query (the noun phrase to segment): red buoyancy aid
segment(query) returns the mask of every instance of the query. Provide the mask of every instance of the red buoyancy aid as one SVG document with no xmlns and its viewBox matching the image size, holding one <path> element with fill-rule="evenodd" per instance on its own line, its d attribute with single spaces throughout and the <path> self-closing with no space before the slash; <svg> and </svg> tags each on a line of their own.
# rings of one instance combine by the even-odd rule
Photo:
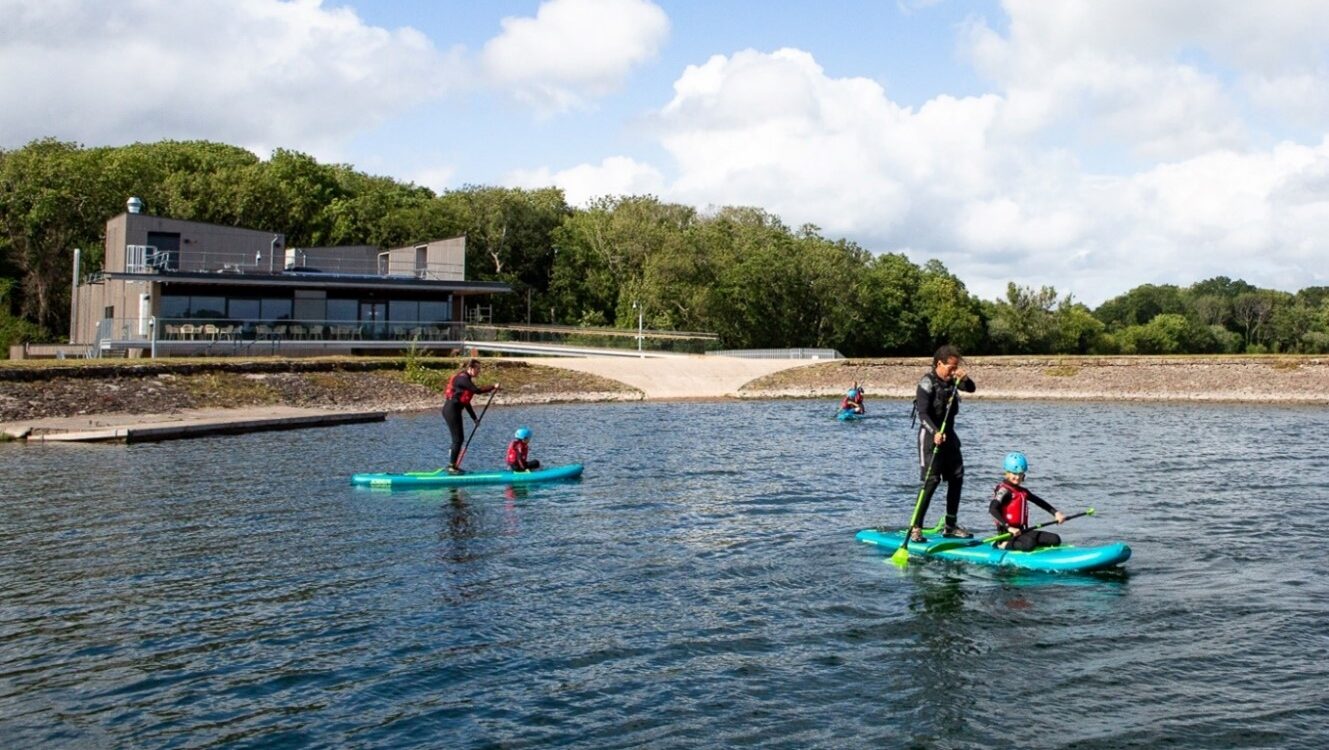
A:
<svg viewBox="0 0 1329 750">
<path fill-rule="evenodd" d="M 470 403 L 473 397 L 473 392 L 468 390 L 464 390 L 457 396 L 455 385 L 455 381 L 457 377 L 467 372 L 463 370 L 450 377 L 446 385 L 444 395 L 446 400 L 453 400 L 454 396 L 462 405 L 466 405 Z"/>
<path fill-rule="evenodd" d="M 1003 507 L 1004 520 L 1007 526 L 1015 526 L 1023 529 L 1027 526 L 1028 516 L 1028 490 L 1020 486 L 1014 485 L 1003 479 L 998 485 L 999 489 L 1005 489 L 1010 492 L 1011 496 Z"/>
<path fill-rule="evenodd" d="M 529 447 L 526 442 L 518 439 L 513 439 L 508 447 L 506 461 L 511 466 L 515 465 L 523 468 L 526 465 Z"/>
</svg>

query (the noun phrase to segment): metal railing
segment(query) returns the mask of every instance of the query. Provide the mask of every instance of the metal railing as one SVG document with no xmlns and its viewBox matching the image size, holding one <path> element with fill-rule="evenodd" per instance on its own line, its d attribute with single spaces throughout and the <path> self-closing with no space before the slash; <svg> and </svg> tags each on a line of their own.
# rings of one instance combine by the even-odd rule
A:
<svg viewBox="0 0 1329 750">
<path fill-rule="evenodd" d="M 117 318 L 100 320 L 91 347 L 96 356 L 131 350 L 150 351 L 152 356 L 175 354 L 206 355 L 255 355 L 313 351 L 346 352 L 359 349 L 460 348 L 464 326 L 460 323 L 431 321 L 352 321 L 330 320 L 258 320 L 175 318 Z"/>
<path fill-rule="evenodd" d="M 507 325 L 469 324 L 466 329 L 466 339 L 479 342 L 505 342 L 560 345 L 581 348 L 619 349 L 645 351 L 699 354 L 718 347 L 721 342 L 716 334 L 701 332 L 622 329 L 618 328 L 541 325 Z"/>
<path fill-rule="evenodd" d="M 460 281 L 464 279 L 464 263 L 431 262 L 419 267 L 412 260 L 384 260 L 378 257 L 331 256 L 322 252 L 307 256 L 297 249 L 293 264 L 287 267 L 288 258 L 281 254 L 270 259 L 266 252 L 257 255 L 243 251 L 200 251 L 185 249 L 171 253 L 163 252 L 151 245 L 126 245 L 125 271 L 129 273 L 149 273 L 172 272 L 254 274 L 299 273 L 321 273 L 360 276 Z"/>
<path fill-rule="evenodd" d="M 674 354 L 697 354 L 719 345 L 719 338 L 712 333 L 615 329 L 562 326 L 507 326 L 446 321 L 375 321 L 197 318 L 117 318 L 99 320 L 91 349 L 96 357 L 133 350 L 151 351 L 151 356 L 178 354 L 204 355 L 301 353 L 310 351 L 343 352 L 364 349 L 387 350 L 413 348 L 457 349 L 473 348 L 512 353 L 558 353 L 558 349 L 581 356 L 603 352 Z"/>
<path fill-rule="evenodd" d="M 828 359 L 843 359 L 844 357 L 838 350 L 826 348 L 788 348 L 784 349 L 715 350 L 707 351 L 707 355 L 723 356 L 741 358 L 768 359 L 809 359 L 813 360 Z"/>
</svg>

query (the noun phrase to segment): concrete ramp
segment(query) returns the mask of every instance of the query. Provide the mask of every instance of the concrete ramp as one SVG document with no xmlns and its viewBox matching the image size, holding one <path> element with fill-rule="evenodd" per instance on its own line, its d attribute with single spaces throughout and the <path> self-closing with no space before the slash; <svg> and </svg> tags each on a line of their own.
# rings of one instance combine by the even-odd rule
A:
<svg viewBox="0 0 1329 750">
<path fill-rule="evenodd" d="M 583 358 L 544 357 L 523 359 L 530 363 L 587 373 L 617 381 L 641 390 L 647 399 L 699 399 L 734 397 L 742 386 L 755 379 L 778 371 L 820 363 L 825 360 L 754 359 L 713 356 L 676 356 L 664 358 L 587 357 Z"/>
</svg>

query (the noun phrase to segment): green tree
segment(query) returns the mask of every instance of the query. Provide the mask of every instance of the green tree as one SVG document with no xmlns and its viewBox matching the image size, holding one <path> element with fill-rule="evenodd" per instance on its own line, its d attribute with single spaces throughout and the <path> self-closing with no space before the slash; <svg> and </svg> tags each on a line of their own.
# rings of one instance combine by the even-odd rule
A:
<svg viewBox="0 0 1329 750">
<path fill-rule="evenodd" d="M 859 275 L 859 297 L 863 318 L 861 327 L 846 345 L 847 350 L 869 354 L 883 353 L 899 355 L 919 353 L 927 349 L 930 341 L 925 322 L 914 305 L 922 282 L 922 270 L 903 254 L 886 253 L 875 257 Z"/>
<path fill-rule="evenodd" d="M 1052 353 L 1075 353 L 1079 354 L 1100 353 L 1111 353 L 1111 347 L 1105 339 L 1106 327 L 1084 304 L 1074 302 L 1069 295 L 1060 302 L 1054 314 L 1055 329 L 1051 349 Z"/>
<path fill-rule="evenodd" d="M 1187 308 L 1182 291 L 1174 285 L 1158 285 L 1147 284 L 1136 287 L 1124 294 L 1106 301 L 1094 311 L 1095 316 L 1105 324 L 1109 330 L 1115 330 L 1134 325 L 1145 325 L 1160 314 L 1186 314 Z"/>
<path fill-rule="evenodd" d="M 106 216 L 97 182 L 97 164 L 103 152 L 86 152 L 73 143 L 44 140 L 31 143 L 19 150 L 0 153 L 0 249 L 5 257 L 5 265 L 15 270 L 21 279 L 18 307 L 24 317 L 50 332 L 67 328 L 72 251 L 76 247 L 97 248 Z"/>
<path fill-rule="evenodd" d="M 925 345 L 928 353 L 942 344 L 948 343 L 957 346 L 963 351 L 975 351 L 982 340 L 984 333 L 984 322 L 979 313 L 979 302 L 967 292 L 963 283 L 948 271 L 940 261 L 933 259 L 925 264 L 922 271 L 915 308 L 921 318 L 926 321 L 927 341 Z"/>
<path fill-rule="evenodd" d="M 1048 353 L 1052 350 L 1058 331 L 1057 323 L 1053 310 L 1058 298 L 1055 289 L 1046 285 L 1035 291 L 1030 287 L 1022 287 L 1008 282 L 1006 299 L 996 301 L 988 323 L 988 335 L 997 352 L 1004 354 L 1033 354 Z"/>
</svg>

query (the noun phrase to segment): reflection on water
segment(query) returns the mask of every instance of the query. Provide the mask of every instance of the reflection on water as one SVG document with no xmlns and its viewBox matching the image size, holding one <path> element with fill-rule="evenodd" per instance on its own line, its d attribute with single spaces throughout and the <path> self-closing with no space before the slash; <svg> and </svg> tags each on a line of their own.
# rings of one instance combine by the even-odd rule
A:
<svg viewBox="0 0 1329 750">
<path fill-rule="evenodd" d="M 6 488 L 0 538 L 0 738 L 13 747 L 203 746 L 526 747 L 1319 747 L 1326 744 L 1324 613 L 1329 606 L 1318 520 L 1329 513 L 1329 468 L 1318 457 L 1329 420 L 1323 409 L 973 402 L 964 411 L 968 487 L 961 523 L 985 524 L 986 497 L 1007 450 L 1031 456 L 1030 487 L 1060 507 L 1096 506 L 1099 514 L 1060 530 L 1073 545 L 1127 540 L 1135 552 L 1124 571 L 1086 575 L 1045 574 L 925 560 L 900 570 L 852 536 L 862 526 L 903 525 L 918 491 L 907 404 L 882 402 L 871 420 L 848 425 L 830 419 L 828 405 L 798 401 L 492 408 L 467 457 L 478 469 L 501 465 L 506 436 L 522 424 L 540 433 L 542 461 L 588 463 L 580 483 L 363 493 L 347 485 L 353 471 L 401 471 L 436 466 L 442 432 L 435 412 L 368 425 L 124 447 L 0 445 Z M 1240 492 L 1215 491 L 1215 477 L 1230 476 L 1233 455 L 1244 456 Z M 1251 536 L 1269 508 L 1280 514 L 1275 544 Z"/>
</svg>

